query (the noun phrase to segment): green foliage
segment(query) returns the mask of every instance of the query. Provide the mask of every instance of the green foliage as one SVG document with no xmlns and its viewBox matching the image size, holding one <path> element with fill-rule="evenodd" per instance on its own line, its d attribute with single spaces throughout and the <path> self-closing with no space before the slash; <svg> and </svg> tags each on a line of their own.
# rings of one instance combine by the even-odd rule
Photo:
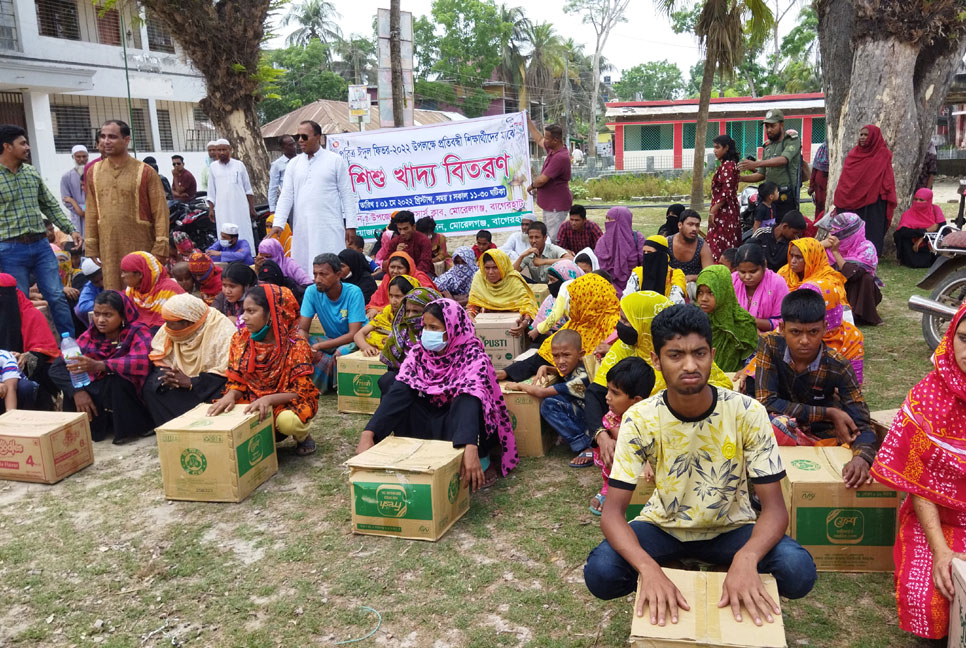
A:
<svg viewBox="0 0 966 648">
<path fill-rule="evenodd" d="M 666 60 L 660 61 L 651 61 L 621 72 L 621 79 L 613 86 L 619 100 L 632 101 L 639 97 L 643 100 L 675 99 L 681 96 L 684 87 L 684 83 L 681 71 L 676 64 Z"/>
<path fill-rule="evenodd" d="M 435 21 L 442 29 L 442 34 L 437 40 L 438 58 L 432 68 L 442 79 L 467 88 L 479 88 L 484 81 L 488 80 L 499 63 L 499 45 L 509 34 L 509 27 L 499 21 L 496 5 L 492 1 L 476 0 L 435 0 L 432 7 L 432 15 Z"/>
<path fill-rule="evenodd" d="M 421 79 L 416 79 L 414 83 L 414 91 L 418 101 L 429 109 L 438 109 L 439 105 L 442 104 L 453 106 L 457 104 L 457 99 L 454 87 L 450 84 L 442 82 L 428 81 Z"/>
<path fill-rule="evenodd" d="M 414 77 L 421 80 L 426 80 L 433 71 L 435 64 L 439 57 L 438 43 L 434 23 L 424 15 L 413 20 L 414 41 L 413 45 L 414 49 L 413 55 Z"/>
<path fill-rule="evenodd" d="M 336 42 L 341 39 L 341 31 L 337 21 L 342 17 L 336 10 L 334 4 L 327 0 L 305 0 L 299 4 L 291 6 L 289 12 L 283 17 L 281 22 L 282 26 L 294 24 L 299 27 L 287 37 L 286 42 L 290 45 L 306 45 L 315 39 L 324 43 Z"/>
<path fill-rule="evenodd" d="M 317 40 L 313 40 L 305 47 L 296 46 L 263 52 L 262 65 L 276 71 L 274 78 L 263 80 L 260 90 L 261 101 L 258 105 L 258 110 L 263 123 L 273 120 L 291 111 L 320 99 L 346 101 L 348 83 L 344 78 L 330 70 L 329 46 Z"/>
<path fill-rule="evenodd" d="M 692 174 L 689 173 L 673 176 L 622 174 L 593 179 L 583 182 L 571 181 L 571 190 L 575 197 L 580 193 L 582 198 L 600 198 L 603 202 L 628 201 L 636 197 L 643 197 L 659 196 L 663 197 L 691 195 Z M 711 175 L 705 178 L 705 196 L 710 199 Z"/>
</svg>

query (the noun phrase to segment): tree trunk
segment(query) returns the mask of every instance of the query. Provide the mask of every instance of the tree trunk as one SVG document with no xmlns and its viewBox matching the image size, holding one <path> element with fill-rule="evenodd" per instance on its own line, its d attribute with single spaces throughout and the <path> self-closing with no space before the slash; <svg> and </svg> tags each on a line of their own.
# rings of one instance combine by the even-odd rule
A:
<svg viewBox="0 0 966 648">
<path fill-rule="evenodd" d="M 400 0 L 391 0 L 390 5 L 390 55 L 393 115 L 395 128 L 404 126 L 404 92 L 402 72 L 401 51 Z"/>
<path fill-rule="evenodd" d="M 705 200 L 704 194 L 705 144 L 711 95 L 714 76 L 715 66 L 706 58 L 705 60 L 699 102 L 699 110 L 696 119 L 692 185 L 690 205 L 692 209 L 700 213 L 703 209 Z"/>
</svg>

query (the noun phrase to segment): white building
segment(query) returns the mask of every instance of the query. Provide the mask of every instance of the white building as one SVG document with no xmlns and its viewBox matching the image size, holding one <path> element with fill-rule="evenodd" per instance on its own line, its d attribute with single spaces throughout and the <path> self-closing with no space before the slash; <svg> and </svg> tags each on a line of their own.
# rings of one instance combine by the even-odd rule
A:
<svg viewBox="0 0 966 648">
<path fill-rule="evenodd" d="M 94 135 L 105 120 L 118 118 L 132 125 L 132 140 L 139 160 L 151 154 L 157 159 L 161 172 L 170 179 L 172 153 L 184 155 L 187 169 L 199 178 L 205 159 L 204 144 L 215 136 L 210 123 L 198 107 L 198 101 L 207 94 L 204 81 L 169 35 L 152 19 L 135 20 L 129 8 L 122 17 L 115 9 L 101 14 L 90 0 L 0 0 L 0 123 L 14 123 L 26 128 L 31 148 L 31 159 L 53 192 L 59 196 L 59 177 L 71 167 L 70 150 L 76 144 L 85 144 L 95 156 Z M 121 38 L 127 46 L 127 75 Z M 130 87 L 131 106 L 128 110 L 128 82 Z"/>
</svg>

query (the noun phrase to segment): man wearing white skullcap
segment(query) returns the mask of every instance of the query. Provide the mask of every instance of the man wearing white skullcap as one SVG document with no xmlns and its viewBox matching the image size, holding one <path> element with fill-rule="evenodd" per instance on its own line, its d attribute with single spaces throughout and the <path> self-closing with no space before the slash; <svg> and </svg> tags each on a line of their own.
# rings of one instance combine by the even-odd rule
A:
<svg viewBox="0 0 966 648">
<path fill-rule="evenodd" d="M 247 169 L 241 161 L 231 157 L 231 146 L 227 140 L 220 139 L 215 142 L 217 161 L 211 163 L 207 198 L 220 233 L 225 223 L 233 223 L 238 225 L 238 239 L 248 242 L 249 250 L 254 249 L 254 239 L 251 220 L 255 218 L 254 199 Z"/>
<path fill-rule="evenodd" d="M 94 301 L 97 295 L 103 291 L 103 274 L 100 267 L 90 258 L 84 258 L 81 264 L 81 272 L 88 280 L 81 289 L 77 303 L 74 307 L 74 312 L 80 322 L 85 324 L 89 322 L 89 315 L 93 310 Z"/>
<path fill-rule="evenodd" d="M 63 204 L 67 207 L 73 227 L 84 235 L 85 198 L 82 183 L 83 172 L 88 161 L 88 150 L 83 144 L 73 146 L 71 153 L 74 164 L 73 168 L 64 173 L 61 179 L 60 190 Z"/>
<path fill-rule="evenodd" d="M 206 149 L 208 156 L 205 160 L 205 168 L 201 171 L 200 189 L 207 192 L 210 175 L 210 165 L 217 159 L 216 140 L 211 140 L 206 145 Z"/>
<path fill-rule="evenodd" d="M 251 248 L 246 240 L 239 240 L 239 226 L 233 223 L 223 223 L 220 229 L 220 240 L 205 251 L 215 261 L 224 263 L 241 262 L 247 265 L 253 265 L 254 261 Z"/>
</svg>

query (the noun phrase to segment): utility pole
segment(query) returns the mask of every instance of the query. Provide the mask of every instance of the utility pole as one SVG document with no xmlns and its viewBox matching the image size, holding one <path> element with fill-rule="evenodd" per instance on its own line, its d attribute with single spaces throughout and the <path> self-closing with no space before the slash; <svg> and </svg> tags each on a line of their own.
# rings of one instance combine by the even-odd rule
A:
<svg viewBox="0 0 966 648">
<path fill-rule="evenodd" d="M 390 55 L 393 115 L 395 127 L 402 127 L 404 123 L 404 92 L 402 72 L 401 49 L 401 31 L 400 0 L 391 0 L 390 5 Z"/>
<path fill-rule="evenodd" d="M 570 151 L 571 135 L 571 130 L 570 125 L 571 121 L 570 98 L 569 64 L 570 53 L 568 50 L 565 59 L 565 80 L 564 96 L 565 104 L 565 124 L 566 134 L 565 145 L 568 152 Z"/>
</svg>

